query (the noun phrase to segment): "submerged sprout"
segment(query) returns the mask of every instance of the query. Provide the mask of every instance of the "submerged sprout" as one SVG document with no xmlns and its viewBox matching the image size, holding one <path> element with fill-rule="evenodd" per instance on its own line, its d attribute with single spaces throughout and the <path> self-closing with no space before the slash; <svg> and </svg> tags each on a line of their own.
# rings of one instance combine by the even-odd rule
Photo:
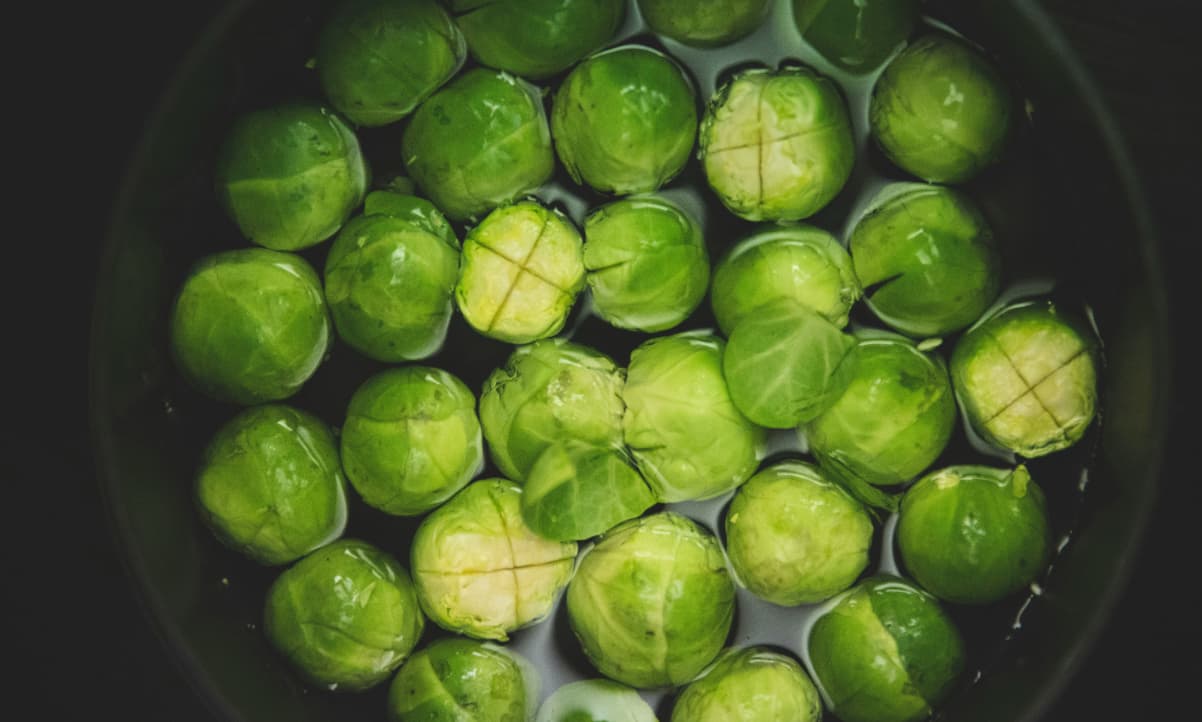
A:
<svg viewBox="0 0 1202 722">
<path fill-rule="evenodd" d="M 293 251 L 316 245 L 334 234 L 364 198 L 368 173 L 356 136 L 338 116 L 322 106 L 311 104 L 289 104 L 247 114 L 235 121 L 217 157 L 216 183 L 219 199 L 247 239 L 272 250 Z"/>
<path fill-rule="evenodd" d="M 722 649 L 733 620 L 734 588 L 726 570 L 724 557 L 716 539 L 687 518 L 668 511 L 627 522 L 608 533 L 593 549 L 584 555 L 567 592 L 567 606 L 570 623 L 588 658 L 606 676 L 634 687 L 649 688 L 680 685 L 693 679 Z"/>
<path fill-rule="evenodd" d="M 527 722 L 536 703 L 537 675 L 532 666 L 513 652 L 494 644 L 459 638 L 443 638 L 418 651 L 403 665 L 391 684 L 388 701 L 389 717 L 395 722 L 410 720 L 452 720 L 464 722 Z"/>
<path fill-rule="evenodd" d="M 591 679 L 574 682 L 561 686 L 547 698 L 539 709 L 535 722 L 658 722 L 653 710 L 633 688 L 605 679 Z"/>
<path fill-rule="evenodd" d="M 1011 124 L 1012 100 L 1005 82 L 990 62 L 979 52 L 962 41 L 945 35 L 929 35 L 912 43 L 890 63 L 874 88 L 870 106 L 871 133 L 886 156 L 902 169 L 926 181 L 942 183 L 957 183 L 969 180 L 998 159 L 1002 153 Z"/>
<path fill-rule="evenodd" d="M 342 431 L 341 445 L 343 465 L 354 487 L 368 504 L 390 514 L 409 516 L 424 513 L 447 500 L 462 488 L 483 468 L 484 460 L 480 426 L 475 413 L 475 397 L 460 379 L 443 370 L 420 366 L 409 366 L 380 373 L 369 379 L 353 394 Z"/>
<path fill-rule="evenodd" d="M 918 20 L 922 0 L 793 0 L 794 20 L 799 30 L 808 42 L 830 62 L 848 71 L 860 73 L 869 71 L 877 67 L 908 38 Z"/>
<path fill-rule="evenodd" d="M 956 393 L 973 428 L 991 444 L 1031 459 L 1070 447 L 1082 438 L 1095 416 L 1097 405 L 1097 341 L 1084 325 L 1048 301 L 1032 301 L 1009 306 L 968 331 L 956 345 L 951 364 Z"/>
<path fill-rule="evenodd" d="M 624 392 L 626 407 L 624 422 L 624 438 L 642 473 L 660 501 L 669 502 L 713 498 L 736 487 L 754 474 L 764 442 L 764 431 L 753 424 L 733 405 L 722 371 L 723 341 L 709 332 L 690 332 L 649 340 L 633 351 Z"/>
<path fill-rule="evenodd" d="M 549 614 L 572 573 L 577 544 L 550 541 L 535 534 L 521 519 L 521 487 L 502 478 L 474 482 L 424 519 L 415 534 L 411 548 L 411 563 L 421 605 L 429 618 L 443 629 L 480 639 L 507 641 L 509 633 L 544 619 Z"/>
<path fill-rule="evenodd" d="M 672 722 L 819 722 L 822 717 L 822 700 L 809 676 L 794 659 L 765 647 L 747 647 L 742 649 L 726 651 L 700 678 L 688 685 L 676 700 L 671 717 Z"/>
<path fill-rule="evenodd" d="M 616 201 L 591 213 L 585 224 L 584 263 L 595 309 L 598 315 L 616 327 L 651 332 L 666 330 L 684 321 L 702 301 L 709 283 L 709 258 L 700 227 L 696 221 L 676 205 L 657 195 Z"/>
<path fill-rule="evenodd" d="M 850 587 L 867 566 L 873 537 L 873 524 L 865 509 L 841 487 L 824 477 L 818 469 L 804 462 L 786 461 L 771 466 L 758 473 L 737 491 L 726 515 L 725 526 L 729 559 L 739 582 L 758 597 L 782 606 L 792 606 L 824 600 Z"/>
<path fill-rule="evenodd" d="M 435 205 L 451 219 L 459 221 L 477 218 L 498 206 L 525 195 L 550 179 L 554 163 L 550 132 L 539 90 L 525 81 L 505 73 L 476 68 L 461 75 L 422 104 L 403 133 L 402 151 L 408 173 Z"/>
<path fill-rule="evenodd" d="M 320 281 L 311 266 L 300 256 L 262 249 L 245 249 L 209 255 L 194 266 L 177 296 L 171 317 L 171 346 L 178 368 L 195 387 L 218 400 L 246 405 L 281 400 L 293 395 L 316 372 L 330 345 L 330 323 Z"/>
<path fill-rule="evenodd" d="M 315 61 L 322 88 L 332 104 L 349 119 L 361 126 L 382 126 L 401 120 L 458 71 L 467 57 L 464 38 L 443 8 L 434 0 L 343 0 L 319 35 Z"/>
<path fill-rule="evenodd" d="M 991 230 L 983 216 L 968 197 L 952 189 L 922 184 L 894 183 L 884 189 L 856 225 L 850 237 L 850 250 L 857 276 L 869 291 L 866 298 L 869 307 L 887 324 L 909 335 L 931 337 L 959 330 L 975 322 L 995 300 L 1000 289 L 999 256 Z"/>
<path fill-rule="evenodd" d="M 423 634 L 424 620 L 408 573 L 390 556 L 364 541 L 341 540 L 312 553 L 281 574 L 268 591 L 265 613 L 265 632 L 269 641 L 312 683 L 333 690 L 360 691 L 384 681 L 410 654 Z"/>
<path fill-rule="evenodd" d="M 621 451 L 578 444 L 555 444 L 541 454 L 532 468 L 524 485 L 522 504 L 523 519 L 535 532 L 546 538 L 565 541 L 582 540 L 604 533 L 621 522 L 637 517 L 656 503 L 655 497 L 643 479 Z"/>
<path fill-rule="evenodd" d="M 703 47 L 714 47 L 729 44 L 751 33 L 763 22 L 769 6 L 768 0 L 639 0 L 638 4 L 643 17 L 652 31 L 688 45 Z"/>
<path fill-rule="evenodd" d="M 829 203 L 843 187 L 850 176 L 855 158 L 855 145 L 846 105 L 834 82 L 805 67 L 787 67 L 780 70 L 754 69 L 741 73 L 719 90 L 708 106 L 700 131 L 700 155 L 708 182 L 726 207 L 733 213 L 747 220 L 799 220 L 813 215 Z"/>
<path fill-rule="evenodd" d="M 677 175 L 687 162 L 695 140 L 698 120 L 693 87 L 682 69 L 670 58 L 646 46 L 628 45 L 600 52 L 578 65 L 558 89 L 553 102 L 552 127 L 556 148 L 562 163 L 577 183 L 584 183 L 601 192 L 622 195 L 655 191 Z"/>
</svg>

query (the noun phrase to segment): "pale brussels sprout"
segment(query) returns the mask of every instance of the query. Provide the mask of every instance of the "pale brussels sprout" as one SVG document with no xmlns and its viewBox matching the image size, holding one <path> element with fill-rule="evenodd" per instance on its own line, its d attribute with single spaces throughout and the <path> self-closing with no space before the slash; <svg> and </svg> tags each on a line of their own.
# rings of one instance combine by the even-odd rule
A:
<svg viewBox="0 0 1202 722">
<path fill-rule="evenodd" d="M 671 717 L 671 722 L 819 722 L 822 717 L 822 699 L 809 677 L 795 659 L 765 647 L 747 647 L 742 649 L 727 651 L 698 679 L 689 684 L 676 700 Z"/>
<path fill-rule="evenodd" d="M 523 489 L 522 510 L 524 520 L 537 534 L 550 539 L 568 541 L 586 539 L 608 531 L 619 523 L 639 516 L 657 502 L 655 496 L 623 451 L 574 443 L 552 445 L 539 457 L 530 472 Z"/>
<path fill-rule="evenodd" d="M 390 686 L 388 704 L 389 717 L 394 722 L 431 721 L 480 722 L 528 722 L 537 703 L 538 674 L 529 662 L 515 652 L 491 643 L 453 637 L 440 639 L 412 655 L 403 665 Z"/>
<path fill-rule="evenodd" d="M 535 722 L 658 722 L 653 710 L 633 688 L 605 679 L 591 679 L 571 683 L 561 686 L 547 698 L 539 708 Z"/>
</svg>

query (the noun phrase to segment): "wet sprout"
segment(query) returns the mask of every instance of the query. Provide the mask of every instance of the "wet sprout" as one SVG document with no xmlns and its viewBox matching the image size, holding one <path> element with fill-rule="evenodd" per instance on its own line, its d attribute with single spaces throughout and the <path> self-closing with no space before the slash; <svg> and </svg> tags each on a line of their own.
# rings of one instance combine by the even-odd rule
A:
<svg viewBox="0 0 1202 722">
<path fill-rule="evenodd" d="M 769 6 L 768 0 L 639 0 L 638 4 L 643 18 L 654 32 L 688 45 L 703 47 L 715 47 L 729 44 L 750 34 L 763 22 Z"/>
<path fill-rule="evenodd" d="M 571 443 L 553 445 L 541 454 L 532 468 L 524 485 L 522 504 L 523 517 L 530 528 L 543 537 L 562 541 L 583 540 L 604 533 L 621 522 L 637 517 L 656 503 L 655 496 L 623 451 Z"/>
<path fill-rule="evenodd" d="M 605 679 L 591 679 L 569 683 L 558 688 L 540 706 L 534 722 L 658 722 L 651 708 L 633 688 Z"/>
<path fill-rule="evenodd" d="M 819 722 L 822 717 L 822 699 L 809 677 L 795 659 L 765 647 L 748 647 L 725 652 L 701 677 L 688 685 L 676 700 L 671 717 L 672 722 Z"/>
<path fill-rule="evenodd" d="M 793 0 L 794 20 L 805 39 L 827 60 L 845 70 L 855 73 L 865 73 L 879 66 L 906 40 L 916 25 L 921 7 L 921 0 Z"/>
<path fill-rule="evenodd" d="M 514 652 L 490 643 L 454 637 L 440 639 L 417 652 L 405 662 L 391 684 L 388 700 L 389 719 L 395 722 L 410 720 L 456 720 L 488 722 L 528 722 L 536 703 L 537 673 L 531 665 Z"/>
</svg>

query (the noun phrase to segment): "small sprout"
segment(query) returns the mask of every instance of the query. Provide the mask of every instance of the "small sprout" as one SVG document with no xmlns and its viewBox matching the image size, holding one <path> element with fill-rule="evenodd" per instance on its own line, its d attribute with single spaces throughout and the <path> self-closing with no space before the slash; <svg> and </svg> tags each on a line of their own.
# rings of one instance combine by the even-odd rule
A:
<svg viewBox="0 0 1202 722">
<path fill-rule="evenodd" d="M 388 700 L 389 718 L 397 722 L 408 720 L 456 720 L 488 722 L 527 722 L 536 703 L 537 673 L 530 664 L 514 652 L 490 643 L 453 637 L 440 639 L 416 653 L 405 662 L 391 684 Z"/>
<path fill-rule="evenodd" d="M 723 646 L 733 621 L 734 591 L 717 539 L 684 517 L 669 511 L 626 522 L 605 535 L 582 559 L 566 594 L 570 624 L 591 663 L 605 676 L 637 688 L 676 686 L 690 681 L 711 662 Z"/>
<path fill-rule="evenodd" d="M 822 718 L 822 701 L 818 691 L 806 673 L 794 659 L 765 647 L 747 647 L 725 652 L 701 677 L 688 685 L 676 700 L 671 717 L 672 722 L 819 722 Z"/>
<path fill-rule="evenodd" d="M 967 196 L 949 188 L 922 184 L 894 183 L 883 189 L 850 234 L 850 251 L 857 276 L 867 289 L 866 302 L 879 318 L 897 330 L 916 337 L 937 336 L 962 329 L 977 321 L 995 300 L 1001 286 L 1000 259 L 991 230 L 982 214 Z"/>
<path fill-rule="evenodd" d="M 216 169 L 216 186 L 219 199 L 244 236 L 254 243 L 273 250 L 294 251 L 313 246 L 333 236 L 365 197 L 368 171 L 356 136 L 340 118 L 325 107 L 309 104 L 290 104 L 253 112 L 237 119 L 218 154 Z"/>
<path fill-rule="evenodd" d="M 872 521 L 864 508 L 839 486 L 823 476 L 817 468 L 803 462 L 787 461 L 770 466 L 754 476 L 736 492 L 726 516 L 727 552 L 737 580 L 755 595 L 777 605 L 790 606 L 821 601 L 849 588 L 866 568 L 874 529 Z"/>
<path fill-rule="evenodd" d="M 549 614 L 572 573 L 577 544 L 551 541 L 538 536 L 521 520 L 521 487 L 502 478 L 473 482 L 423 520 L 416 532 L 411 547 L 411 563 L 421 607 L 433 622 L 444 629 L 479 639 L 506 641 L 512 632 L 542 620 Z"/>
<path fill-rule="evenodd" d="M 1043 494 L 1023 465 L 1013 470 L 976 466 L 956 466 L 928 475 L 914 484 L 903 497 L 897 533 L 898 545 L 907 570 L 921 586 L 934 595 L 952 603 L 982 604 L 998 601 L 1028 586 L 1044 570 L 1050 557 L 1051 537 Z"/>
<path fill-rule="evenodd" d="M 446 371 L 422 366 L 407 366 L 378 373 L 362 385 L 351 398 L 341 439 L 343 465 L 353 486 L 368 504 L 392 515 L 411 516 L 427 512 L 450 498 L 484 468 L 484 457 L 480 426 L 475 413 L 475 397 L 462 381 Z"/>
<path fill-rule="evenodd" d="M 648 332 L 658 332 L 674 327 L 686 319 L 702 301 L 708 288 L 710 267 L 707 249 L 698 223 L 676 205 L 659 196 L 646 196 L 618 201 L 604 206 L 590 214 L 585 224 L 584 262 L 595 309 L 602 318 L 617 327 Z"/>
<path fill-rule="evenodd" d="M 300 256 L 262 249 L 246 249 L 219 253 L 204 258 L 193 267 L 176 298 L 171 317 L 171 346 L 178 368 L 197 389 L 218 400 L 246 405 L 282 400 L 293 395 L 317 370 L 329 348 L 331 327 L 321 283 L 311 266 Z"/>
<path fill-rule="evenodd" d="M 805 67 L 787 67 L 780 70 L 754 69 L 740 74 L 718 91 L 708 106 L 700 131 L 700 155 L 708 182 L 725 206 L 733 213 L 747 220 L 795 221 L 814 215 L 833 199 L 849 179 L 855 158 L 855 145 L 846 104 L 834 82 Z"/>
<path fill-rule="evenodd" d="M 551 178 L 554 162 L 550 133 L 540 91 L 527 82 L 505 73 L 476 68 L 459 76 L 419 106 L 402 137 L 402 151 L 407 171 L 422 191 L 449 219 L 461 221 L 479 218 L 496 207 L 512 201 L 536 189 Z"/>
<path fill-rule="evenodd" d="M 600 52 L 582 62 L 569 74 L 555 95 L 552 112 L 552 130 L 560 160 L 576 182 L 587 184 L 599 192 L 623 195 L 655 191 L 676 176 L 685 165 L 695 142 L 698 121 L 694 90 L 683 70 L 670 58 L 650 48 L 637 45 L 627 45 Z"/>
<path fill-rule="evenodd" d="M 964 646 L 958 631 L 934 598 L 903 580 L 887 576 L 875 576 L 857 586 L 816 622 L 809 636 L 808 650 L 815 677 L 832 705 L 832 711 L 845 722 L 916 722 L 930 716 L 932 706 L 944 700 L 964 668 Z"/>
<path fill-rule="evenodd" d="M 768 0 L 639 0 L 638 5 L 644 19 L 654 32 L 685 44 L 700 47 L 717 47 L 732 43 L 750 34 L 764 21 L 769 5 Z"/>
<path fill-rule="evenodd" d="M 539 710 L 534 722 L 658 722 L 651 708 L 633 688 L 605 679 L 591 679 L 574 682 L 561 686 L 545 700 Z"/>
<path fill-rule="evenodd" d="M 642 474 L 660 501 L 671 502 L 712 498 L 737 487 L 755 472 L 764 444 L 764 432 L 742 415 L 732 402 L 722 371 L 723 341 L 709 332 L 689 332 L 649 340 L 633 351 L 624 392 L 626 410 L 623 423 L 625 440 Z"/>
<path fill-rule="evenodd" d="M 283 405 L 267 405 L 245 410 L 221 428 L 205 450 L 196 484 L 196 498 L 203 520 L 224 544 L 263 564 L 276 565 L 291 562 L 340 537 L 346 525 L 347 511 L 343 477 L 333 436 L 326 424 L 306 413 Z"/>
<path fill-rule="evenodd" d="M 531 529 L 545 538 L 562 541 L 583 540 L 603 533 L 624 521 L 637 517 L 656 503 L 655 497 L 639 473 L 621 451 L 578 444 L 555 444 L 542 453 L 532 468 L 524 485 L 522 500 L 523 518 Z"/>
<path fill-rule="evenodd" d="M 462 35 L 444 9 L 434 0 L 344 0 L 334 11 L 318 38 L 316 64 L 322 88 L 333 106 L 356 124 L 370 127 L 387 125 L 405 118 L 424 100 L 457 73 L 466 59 L 466 45 Z"/>
<path fill-rule="evenodd" d="M 412 652 L 424 631 L 424 621 L 409 574 L 391 556 L 363 541 L 341 540 L 312 553 L 281 574 L 268 591 L 264 627 L 267 639 L 311 683 L 335 691 L 362 691 L 383 682 Z"/>
<path fill-rule="evenodd" d="M 879 66 L 908 38 L 917 23 L 922 0 L 793 0 L 794 17 L 796 25 L 803 36 L 826 60 L 843 69 L 855 73 L 865 73 Z"/>
<path fill-rule="evenodd" d="M 928 35 L 914 42 L 890 62 L 874 88 L 870 106 L 871 133 L 886 156 L 900 168 L 926 181 L 940 183 L 959 183 L 969 180 L 996 161 L 1002 154 L 1010 129 L 1013 102 L 1004 80 L 983 55 L 963 41 L 944 35 Z"/>
<path fill-rule="evenodd" d="M 367 195 L 364 202 L 363 216 L 383 215 L 409 223 L 443 240 L 447 246 L 458 250 L 460 246 L 459 240 L 447 219 L 431 202 L 413 195 L 412 183 L 406 178 L 398 178 L 389 183 L 389 190 L 373 191 Z"/>
<path fill-rule="evenodd" d="M 952 376 L 957 395 L 974 430 L 992 444 L 1030 459 L 1070 447 L 1082 438 L 1097 412 L 1097 340 L 1082 322 L 1067 315 L 1049 301 L 1035 301 L 1010 305 L 969 330 L 957 344 L 951 359 Z"/>
</svg>

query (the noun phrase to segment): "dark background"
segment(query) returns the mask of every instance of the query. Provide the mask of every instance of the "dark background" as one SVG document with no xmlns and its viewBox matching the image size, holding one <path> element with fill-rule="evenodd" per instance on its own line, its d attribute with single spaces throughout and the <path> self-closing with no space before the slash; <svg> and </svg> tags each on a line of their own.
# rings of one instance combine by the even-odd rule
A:
<svg viewBox="0 0 1202 722">
<path fill-rule="evenodd" d="M 5 706 L 14 710 L 12 691 L 32 701 L 36 721 L 120 717 L 132 720 L 211 720 L 156 640 L 142 615 L 104 520 L 87 442 L 87 338 L 97 257 L 116 187 L 156 99 L 196 34 L 224 3 L 217 0 L 153 3 L 136 1 L 41 7 L 37 18 L 20 11 L 6 19 L 4 100 L 6 173 L 4 317 L 3 432 L 0 436 L 0 505 L 6 537 L 0 551 L 0 648 L 9 663 L 3 679 Z M 1183 339 L 1197 335 L 1199 302 L 1196 248 L 1202 241 L 1202 105 L 1199 76 L 1202 59 L 1189 0 L 1044 0 L 1095 76 L 1116 116 L 1154 209 L 1171 280 L 1176 322 Z M 1188 446 L 1196 426 L 1184 416 L 1199 394 L 1193 364 L 1182 361 L 1175 377 L 1178 410 L 1161 502 L 1129 589 L 1105 633 L 1048 719 L 1132 720 L 1174 716 L 1193 699 L 1202 671 L 1196 587 L 1198 475 Z"/>
</svg>

